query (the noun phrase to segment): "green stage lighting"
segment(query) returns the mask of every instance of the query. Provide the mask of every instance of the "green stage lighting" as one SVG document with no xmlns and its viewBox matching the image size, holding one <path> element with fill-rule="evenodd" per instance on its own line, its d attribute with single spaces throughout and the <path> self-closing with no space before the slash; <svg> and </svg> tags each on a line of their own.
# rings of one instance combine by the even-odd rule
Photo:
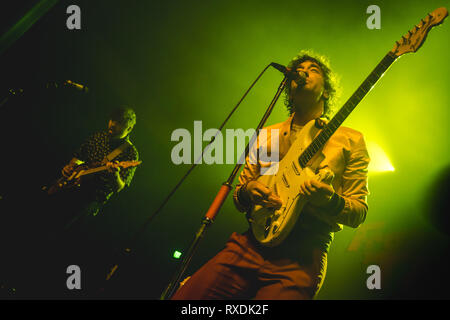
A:
<svg viewBox="0 0 450 320">
<path fill-rule="evenodd" d="M 174 250 L 173 256 L 175 259 L 179 259 L 181 257 L 182 253 L 181 252 L 176 250 L 175 252 Z"/>
<path fill-rule="evenodd" d="M 379 172 L 396 171 L 392 164 L 387 155 L 381 147 L 376 143 L 372 141 L 367 141 L 367 147 L 371 160 L 368 169 L 369 173 Z"/>
</svg>

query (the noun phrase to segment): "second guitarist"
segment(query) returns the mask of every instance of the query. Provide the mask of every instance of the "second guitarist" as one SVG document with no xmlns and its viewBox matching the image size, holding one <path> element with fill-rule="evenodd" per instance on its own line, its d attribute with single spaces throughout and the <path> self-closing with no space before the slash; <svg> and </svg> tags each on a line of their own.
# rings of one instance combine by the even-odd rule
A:
<svg viewBox="0 0 450 320">
<path fill-rule="evenodd" d="M 73 158 L 62 170 L 62 174 L 66 177 L 70 176 L 76 166 L 82 164 L 106 163 L 110 166 L 109 170 L 97 173 L 90 176 L 83 180 L 79 188 L 71 189 L 65 197 L 76 197 L 75 203 L 71 201 L 75 208 L 71 211 L 76 210 L 80 212 L 74 215 L 90 214 L 97 215 L 101 207 L 110 199 L 112 195 L 119 192 L 130 185 L 133 178 L 136 167 L 121 168 L 113 165 L 114 162 L 125 161 L 138 161 L 138 152 L 135 146 L 130 141 L 129 136 L 136 123 L 136 113 L 130 108 L 125 107 L 116 109 L 111 114 L 107 129 L 103 131 L 95 133 L 84 142 L 74 154 Z M 106 157 L 111 157 L 110 161 L 106 161 Z M 117 149 L 124 149 L 118 153 Z"/>
<path fill-rule="evenodd" d="M 20 248 L 11 260 L 15 265 L 10 277 L 12 282 L 17 288 L 17 294 L 26 297 L 55 298 L 86 297 L 97 292 L 105 271 L 106 264 L 114 247 L 114 237 L 109 237 L 108 232 L 112 229 L 107 216 L 98 214 L 112 196 L 130 185 L 137 167 L 119 167 L 110 164 L 110 169 L 84 176 L 81 178 L 79 187 L 62 188 L 54 193 L 43 192 L 41 197 L 31 205 L 30 216 L 23 216 L 18 238 L 21 242 Z M 136 123 L 136 113 L 130 108 L 121 108 L 115 110 L 110 117 L 107 128 L 90 136 L 73 154 L 73 158 L 62 170 L 64 176 L 70 175 L 79 163 L 92 167 L 97 163 L 117 162 L 124 163 L 138 162 L 138 151 L 130 141 L 129 136 Z M 82 273 L 81 284 L 83 290 L 69 290 L 66 285 L 67 277 L 67 268 L 72 265 L 79 267 Z M 126 148 L 112 159 L 104 159 L 125 142 Z M 23 266 L 32 266 L 33 273 L 28 272 Z M 130 211 L 122 211 L 125 216 Z M 31 201 L 25 197 L 24 201 Z"/>
</svg>

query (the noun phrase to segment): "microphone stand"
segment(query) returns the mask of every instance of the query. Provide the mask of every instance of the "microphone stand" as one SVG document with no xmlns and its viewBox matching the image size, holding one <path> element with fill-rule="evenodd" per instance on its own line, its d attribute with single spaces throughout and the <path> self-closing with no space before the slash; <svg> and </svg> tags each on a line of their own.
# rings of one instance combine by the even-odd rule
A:
<svg viewBox="0 0 450 320">
<path fill-rule="evenodd" d="M 67 80 L 63 82 L 58 82 L 52 81 L 45 84 L 46 89 L 62 87 L 73 88 L 82 92 L 87 93 L 89 92 L 89 88 L 84 85 L 77 83 L 74 82 L 70 80 Z M 18 96 L 22 94 L 25 92 L 23 88 L 14 89 L 12 88 L 8 90 L 8 94 L 9 95 L 4 98 L 0 98 L 0 108 L 8 102 L 11 97 Z M 34 89 L 38 88 L 37 86 L 33 88 L 30 88 Z M 29 87 L 25 89 L 28 90 L 30 89 Z"/>
<path fill-rule="evenodd" d="M 99 293 L 104 292 L 108 281 L 110 281 L 115 273 L 117 272 L 119 265 L 123 263 L 127 257 L 131 254 L 131 249 L 132 245 L 136 243 L 139 238 L 144 232 L 146 228 L 155 217 L 162 211 L 165 206 L 181 185 L 186 179 L 189 175 L 194 169 L 202 158 L 207 149 L 208 149 L 215 139 L 217 135 L 221 132 L 225 125 L 238 108 L 241 103 L 266 71 L 273 64 L 271 63 L 265 67 L 261 73 L 260 73 L 234 107 L 220 126 L 216 134 L 209 143 L 204 149 L 198 159 L 195 161 L 184 175 L 170 192 L 167 197 L 163 200 L 160 206 L 154 211 L 152 215 L 148 217 L 144 223 L 137 232 L 135 232 L 130 241 L 131 245 L 123 249 L 116 253 L 117 258 L 120 262 L 111 267 L 101 288 L 99 288 Z"/>
<path fill-rule="evenodd" d="M 162 300 L 170 299 L 189 264 L 201 240 L 204 236 L 208 228 L 213 222 L 219 211 L 226 199 L 232 188 L 232 184 L 239 170 L 242 165 L 240 160 L 234 168 L 227 181 L 223 183 L 211 205 L 202 220 L 201 225 L 196 234 L 188 250 L 172 280 L 162 294 L 160 298 Z M 255 137 L 264 125 L 271 113 L 289 78 L 285 74 L 285 76 L 280 84 L 276 93 L 257 127 L 254 137 L 249 142 L 256 141 Z M 250 148 L 250 143 L 248 143 L 245 150 L 245 155 L 244 160 L 247 156 Z"/>
</svg>

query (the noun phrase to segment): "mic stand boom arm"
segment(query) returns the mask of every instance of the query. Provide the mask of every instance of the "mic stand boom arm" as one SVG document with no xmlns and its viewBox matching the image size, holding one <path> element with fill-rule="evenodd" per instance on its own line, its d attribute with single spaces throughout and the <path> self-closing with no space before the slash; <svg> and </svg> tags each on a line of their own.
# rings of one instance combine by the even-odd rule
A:
<svg viewBox="0 0 450 320">
<path fill-rule="evenodd" d="M 201 240 L 204 236 L 208 227 L 211 225 L 230 192 L 232 189 L 232 184 L 242 164 L 238 162 L 226 182 L 223 183 L 211 205 L 202 220 L 201 225 L 196 234 L 188 250 L 172 280 L 160 297 L 161 300 L 166 300 L 171 298 L 191 260 Z M 264 125 L 271 113 L 288 80 L 286 75 L 280 84 L 276 93 L 257 127 L 254 135 L 257 135 Z M 250 143 L 248 143 L 245 150 L 245 155 L 244 160 L 247 156 L 250 148 Z M 255 136 L 249 142 L 256 141 Z"/>
</svg>

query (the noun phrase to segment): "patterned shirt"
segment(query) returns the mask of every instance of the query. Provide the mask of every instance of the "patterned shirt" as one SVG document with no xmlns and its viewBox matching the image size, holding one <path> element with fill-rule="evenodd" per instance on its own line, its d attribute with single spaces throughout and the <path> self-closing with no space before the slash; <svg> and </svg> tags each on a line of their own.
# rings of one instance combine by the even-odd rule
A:
<svg viewBox="0 0 450 320">
<path fill-rule="evenodd" d="M 90 165 L 103 161 L 105 157 L 122 144 L 127 139 L 112 139 L 106 130 L 95 133 L 87 139 L 73 155 L 76 158 Z M 110 198 L 114 192 L 116 184 L 114 174 L 107 171 L 104 171 L 90 175 L 88 179 L 83 180 L 83 189 L 94 197 L 94 199 L 101 203 L 105 203 Z M 113 161 L 127 161 L 138 160 L 138 152 L 134 145 L 128 140 L 127 141 L 131 144 L 123 152 L 113 159 Z M 120 176 L 126 186 L 130 186 L 136 167 L 130 167 L 126 168 L 120 168 Z"/>
</svg>

